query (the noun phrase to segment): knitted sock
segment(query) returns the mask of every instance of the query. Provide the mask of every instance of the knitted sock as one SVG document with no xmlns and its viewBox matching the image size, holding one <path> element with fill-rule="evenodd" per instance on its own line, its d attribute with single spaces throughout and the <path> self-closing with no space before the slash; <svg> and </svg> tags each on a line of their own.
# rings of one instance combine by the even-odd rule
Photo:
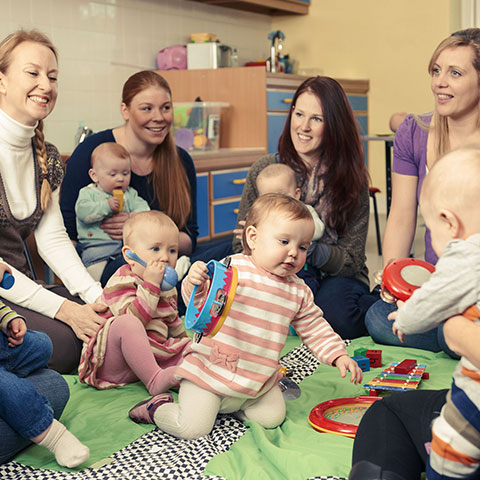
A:
<svg viewBox="0 0 480 480">
<path fill-rule="evenodd" d="M 45 437 L 37 444 L 45 447 L 53 453 L 54 453 L 57 463 L 62 466 L 72 468 L 84 462 L 89 456 L 89 449 L 84 445 L 70 432 L 66 428 L 63 424 L 54 419 L 50 428 Z"/>
</svg>

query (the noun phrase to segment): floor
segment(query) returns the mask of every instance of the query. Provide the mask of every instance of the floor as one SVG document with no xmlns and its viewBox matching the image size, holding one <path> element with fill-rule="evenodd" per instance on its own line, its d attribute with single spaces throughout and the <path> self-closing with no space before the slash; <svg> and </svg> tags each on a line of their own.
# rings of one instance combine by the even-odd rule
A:
<svg viewBox="0 0 480 480">
<path fill-rule="evenodd" d="M 375 229 L 375 223 L 373 209 L 372 207 L 370 215 L 369 226 L 366 248 L 367 264 L 369 271 L 370 285 L 373 289 L 374 284 L 373 279 L 373 274 L 382 268 L 382 257 L 378 255 L 377 243 Z M 421 215 L 419 214 L 417 222 L 417 228 L 414 242 L 413 251 L 414 255 L 419 258 L 423 258 L 424 246 L 423 240 L 425 228 Z M 385 200 L 381 196 L 376 200 L 378 201 L 380 233 L 382 240 L 385 230 L 386 217 L 385 210 Z"/>
</svg>

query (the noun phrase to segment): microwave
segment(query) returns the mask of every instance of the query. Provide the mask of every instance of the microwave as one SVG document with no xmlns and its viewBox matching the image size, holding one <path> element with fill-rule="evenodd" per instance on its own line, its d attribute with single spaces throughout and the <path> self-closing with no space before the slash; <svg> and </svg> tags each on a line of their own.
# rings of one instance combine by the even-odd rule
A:
<svg viewBox="0 0 480 480">
<path fill-rule="evenodd" d="M 226 67 L 232 67 L 232 47 L 214 42 L 207 42 L 203 43 L 191 43 L 187 44 L 187 69 L 212 69 Z"/>
</svg>

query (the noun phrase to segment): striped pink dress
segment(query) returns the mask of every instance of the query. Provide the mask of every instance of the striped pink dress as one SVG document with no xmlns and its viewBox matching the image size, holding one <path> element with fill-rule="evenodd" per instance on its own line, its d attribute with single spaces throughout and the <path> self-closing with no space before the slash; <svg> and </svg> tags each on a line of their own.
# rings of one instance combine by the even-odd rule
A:
<svg viewBox="0 0 480 480">
<path fill-rule="evenodd" d="M 105 389 L 125 385 L 112 383 L 97 377 L 97 371 L 103 365 L 109 329 L 110 325 L 119 315 L 130 314 L 140 319 L 145 327 L 151 348 L 159 366 L 165 361 L 176 355 L 186 347 L 191 341 L 187 336 L 177 310 L 177 294 L 176 289 L 161 291 L 159 287 L 142 280 L 132 272 L 129 265 L 124 265 L 110 278 L 103 292 L 100 302 L 108 307 L 108 312 L 102 315 L 106 318 L 105 323 L 100 327 L 95 336 L 91 337 L 88 343 L 84 343 L 79 368 L 79 378 L 81 382 L 89 384 L 99 389 Z"/>
<path fill-rule="evenodd" d="M 176 373 L 176 377 L 187 379 L 207 390 L 226 397 L 254 398 L 267 392 L 279 379 L 280 355 L 288 334 L 290 323 L 294 327 L 302 341 L 315 355 L 319 361 L 331 365 L 339 356 L 347 354 L 344 343 L 323 317 L 323 313 L 319 307 L 315 305 L 311 291 L 305 283 L 295 275 L 284 278 L 275 276 L 256 266 L 248 255 L 238 254 L 231 257 L 233 266 L 238 270 L 238 285 L 230 311 L 221 329 L 213 338 L 203 337 L 200 343 L 192 343 Z M 182 285 L 182 296 L 187 303 L 192 291 L 188 282 L 184 281 Z M 208 290 L 208 284 L 198 290 L 194 301 L 199 303 Z"/>
</svg>

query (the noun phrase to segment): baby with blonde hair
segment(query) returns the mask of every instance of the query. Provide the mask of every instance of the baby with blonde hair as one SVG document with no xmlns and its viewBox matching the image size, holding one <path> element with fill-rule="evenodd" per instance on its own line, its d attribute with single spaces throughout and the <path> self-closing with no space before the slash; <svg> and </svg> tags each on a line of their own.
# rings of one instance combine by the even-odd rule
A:
<svg viewBox="0 0 480 480">
<path fill-rule="evenodd" d="M 404 303 L 399 302 L 399 310 L 390 314 L 389 319 L 394 320 L 393 330 L 403 342 L 405 334 L 423 333 L 436 327 L 452 317 L 460 315 L 480 325 L 480 206 L 478 202 L 478 180 L 480 176 L 480 147 L 469 147 L 452 151 L 437 161 L 425 179 L 420 196 L 420 206 L 423 217 L 432 237 L 432 245 L 439 258 L 435 271 L 425 283 Z M 480 369 L 463 355 L 454 373 L 452 385 L 439 417 L 433 421 L 431 450 L 427 470 L 427 479 L 432 480 L 443 478 L 470 478 L 474 471 L 478 473 L 480 460 L 480 427 L 478 420 L 480 413 Z"/>
<path fill-rule="evenodd" d="M 351 382 L 360 383 L 363 374 L 355 361 L 348 356 L 344 343 L 323 317 L 323 312 L 314 302 L 312 292 L 296 274 L 304 265 L 307 249 L 311 242 L 314 229 L 312 216 L 303 203 L 287 195 L 272 193 L 259 196 L 247 215 L 243 236 L 245 252 L 231 256 L 231 266 L 238 271 L 238 282 L 230 309 L 220 330 L 213 338 L 203 337 L 199 343 L 193 343 L 175 373 L 180 382 L 178 403 L 166 403 L 160 395 L 134 407 L 130 412 L 130 417 L 138 422 L 155 424 L 164 431 L 181 438 L 192 439 L 208 434 L 212 429 L 218 413 L 233 413 L 239 418 L 255 421 L 265 428 L 274 428 L 282 423 L 286 414 L 285 402 L 278 381 L 281 377 L 279 360 L 291 323 L 307 347 L 313 352 L 318 360 L 338 368 L 343 378 L 349 370 Z M 197 306 L 203 302 L 210 286 L 210 280 L 205 263 L 195 261 L 182 284 L 182 293 L 185 303 L 189 300 L 194 287 L 199 287 L 193 301 Z"/>
</svg>

